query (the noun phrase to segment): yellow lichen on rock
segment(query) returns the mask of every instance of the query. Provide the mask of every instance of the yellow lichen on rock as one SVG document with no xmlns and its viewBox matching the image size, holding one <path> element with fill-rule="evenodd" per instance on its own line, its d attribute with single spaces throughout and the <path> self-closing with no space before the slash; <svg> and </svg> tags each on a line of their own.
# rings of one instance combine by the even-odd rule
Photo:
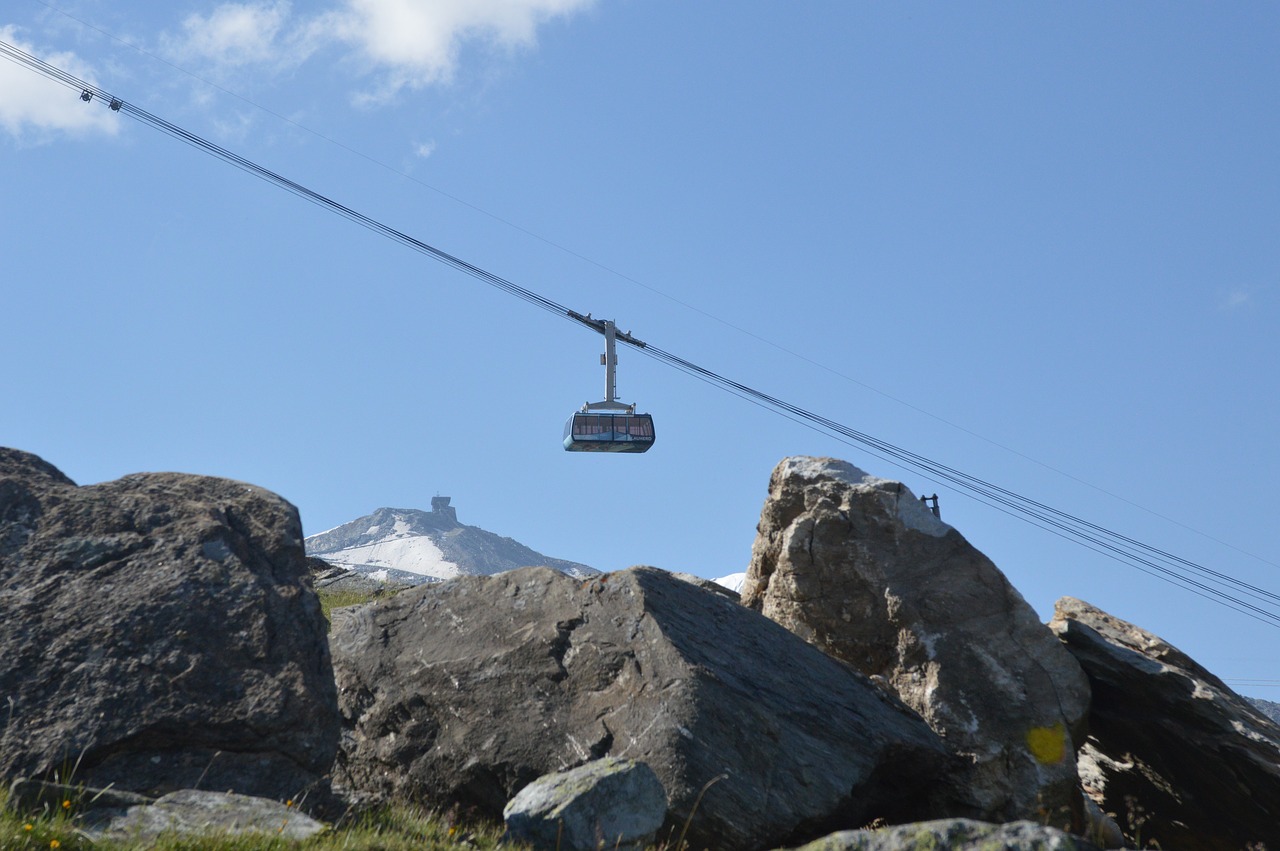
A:
<svg viewBox="0 0 1280 851">
<path fill-rule="evenodd" d="M 1040 764 L 1060 764 L 1066 756 L 1066 731 L 1063 723 L 1056 723 L 1047 727 L 1034 727 L 1027 731 L 1026 739 L 1029 750 Z"/>
</svg>

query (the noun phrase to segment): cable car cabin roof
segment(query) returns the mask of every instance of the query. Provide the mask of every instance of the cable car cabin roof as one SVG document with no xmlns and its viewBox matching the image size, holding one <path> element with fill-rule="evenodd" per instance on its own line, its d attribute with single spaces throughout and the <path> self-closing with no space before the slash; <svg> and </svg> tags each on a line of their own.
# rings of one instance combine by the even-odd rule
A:
<svg viewBox="0 0 1280 851">
<path fill-rule="evenodd" d="M 563 444 L 566 451 L 617 452 L 638 453 L 647 451 L 654 443 L 654 429 L 651 414 L 640 414 L 587 411 L 575 413 L 566 423 Z"/>
</svg>

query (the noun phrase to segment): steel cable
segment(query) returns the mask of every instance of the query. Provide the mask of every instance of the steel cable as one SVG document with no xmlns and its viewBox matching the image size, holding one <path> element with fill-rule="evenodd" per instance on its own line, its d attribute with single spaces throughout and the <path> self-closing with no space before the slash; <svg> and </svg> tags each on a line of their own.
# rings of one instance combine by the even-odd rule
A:
<svg viewBox="0 0 1280 851">
<path fill-rule="evenodd" d="M 1123 535 L 870 435 L 709 370 L 654 345 L 620 337 L 619 341 L 635 347 L 644 355 L 793 421 L 919 474 L 938 484 L 946 483 L 983 504 L 1150 575 L 1264 623 L 1280 627 L 1280 595 Z M 1 40 L 0 55 L 79 93 L 82 100 L 99 99 L 112 110 L 131 117 L 163 133 L 382 236 L 421 253 L 550 313 L 581 323 L 584 317 L 566 306 L 372 218 L 109 93 Z"/>
</svg>

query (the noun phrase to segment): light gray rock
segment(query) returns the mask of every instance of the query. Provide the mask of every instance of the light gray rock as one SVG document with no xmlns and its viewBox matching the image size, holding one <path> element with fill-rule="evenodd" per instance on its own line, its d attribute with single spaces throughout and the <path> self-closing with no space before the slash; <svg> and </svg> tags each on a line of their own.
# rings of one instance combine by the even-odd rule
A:
<svg viewBox="0 0 1280 851">
<path fill-rule="evenodd" d="M 654 568 L 634 568 L 583 581 L 546 568 L 530 568 L 488 577 L 468 577 L 408 590 L 383 601 L 335 611 L 331 641 L 345 729 L 335 778 L 353 792 L 409 799 L 440 809 L 459 804 L 496 818 L 516 792 L 539 777 L 610 755 L 644 762 L 658 775 L 667 793 L 670 811 L 660 839 L 680 830 L 689 816 L 692 846 L 747 851 L 863 824 L 875 817 L 912 819 L 946 755 L 940 741 L 915 714 L 857 674 L 756 613 Z"/>
<path fill-rule="evenodd" d="M 901 483 L 872 477 L 847 462 L 826 458 L 789 457 L 774 469 L 743 591 L 743 604 L 763 613 L 832 656 L 881 681 L 924 718 L 967 763 L 954 777 L 944 812 L 1000 822 L 1025 818 L 1078 829 L 1082 816 L 1074 756 L 1090 699 L 1088 683 L 1079 666 L 992 562 L 934 514 Z"/>
<path fill-rule="evenodd" d="M 1059 599 L 1050 626 L 1082 665 L 1092 683 L 1093 703 L 1089 718 L 1090 736 L 1080 755 L 1082 785 L 1106 813 L 1111 813 L 1132 842 L 1158 842 L 1161 848 L 1192 848 L 1198 851 L 1238 851 L 1253 842 L 1280 849 L 1280 727 L 1179 649 L 1157 636 L 1073 597 Z"/>
<path fill-rule="evenodd" d="M 1084 828 L 1081 833 L 1103 849 L 1121 849 L 1127 847 L 1127 841 L 1115 818 L 1102 810 L 1097 801 L 1087 793 L 1083 795 L 1084 813 Z M 1082 784 L 1085 772 L 1084 764 L 1087 758 L 1085 752 L 1089 747 L 1087 743 L 1077 754 L 1077 765 L 1081 772 Z"/>
<path fill-rule="evenodd" d="M 153 842 L 164 836 L 211 837 L 258 836 L 291 840 L 307 839 L 328 830 L 326 825 L 285 804 L 270 800 L 234 794 L 192 790 L 182 790 L 165 795 L 150 804 L 135 804 L 118 813 L 100 812 L 82 828 L 84 834 L 96 842 L 107 840 L 136 846 Z"/>
<path fill-rule="evenodd" d="M 337 749 L 338 712 L 323 615 L 309 582 L 297 509 L 275 494 L 240 482 L 170 473 L 142 474 L 80 488 L 40 458 L 13 449 L 0 450 L 0 779 L 37 778 L 156 794 L 186 788 L 213 788 L 286 799 L 322 783 Z"/>
<path fill-rule="evenodd" d="M 1099 851 L 1098 847 L 1079 837 L 1030 821 L 995 824 L 965 819 L 950 819 L 893 826 L 876 829 L 839 832 L 803 846 L 799 851 Z"/>
<path fill-rule="evenodd" d="M 27 780 L 12 783 L 5 803 L 8 810 L 22 816 L 56 815 L 69 818 L 77 830 L 95 842 L 107 840 L 132 845 L 149 844 L 164 834 L 188 836 L 223 836 L 255 833 L 288 839 L 304 839 L 327 830 L 326 825 L 302 813 L 289 802 L 284 803 L 230 793 L 179 790 L 158 799 L 116 789 L 101 789 L 79 785 Z"/>
<path fill-rule="evenodd" d="M 544 776 L 525 787 L 508 803 L 503 812 L 508 840 L 530 844 L 539 851 L 595 851 L 599 849 L 641 849 L 651 844 L 666 818 L 667 808 L 666 794 L 656 774 L 645 763 L 606 757 L 569 770 Z"/>
</svg>

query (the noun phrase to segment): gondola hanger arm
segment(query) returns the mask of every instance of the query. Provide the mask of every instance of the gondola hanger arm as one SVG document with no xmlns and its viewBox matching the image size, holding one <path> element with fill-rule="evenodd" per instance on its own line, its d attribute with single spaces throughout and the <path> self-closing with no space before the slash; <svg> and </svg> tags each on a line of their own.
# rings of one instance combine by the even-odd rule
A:
<svg viewBox="0 0 1280 851">
<path fill-rule="evenodd" d="M 596 319 L 589 313 L 584 315 L 570 309 L 566 309 L 566 315 L 603 335 L 608 335 L 610 326 L 613 328 L 614 337 L 618 340 L 640 348 L 646 347 L 646 343 L 634 337 L 628 332 L 619 331 L 611 320 Z"/>
</svg>

